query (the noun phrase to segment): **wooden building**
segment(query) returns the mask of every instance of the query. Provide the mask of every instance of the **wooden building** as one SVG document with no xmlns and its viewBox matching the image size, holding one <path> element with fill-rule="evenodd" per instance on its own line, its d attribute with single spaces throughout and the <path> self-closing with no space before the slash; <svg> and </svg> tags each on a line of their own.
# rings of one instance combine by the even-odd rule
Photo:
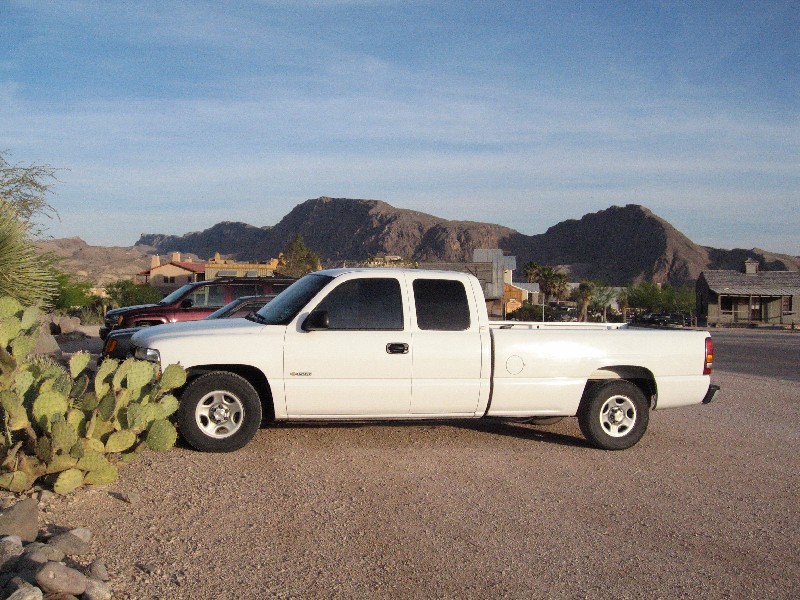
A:
<svg viewBox="0 0 800 600">
<path fill-rule="evenodd" d="M 709 326 L 726 325 L 753 325 L 766 324 L 779 325 L 800 324 L 800 316 L 797 311 L 800 306 L 800 272 L 790 271 L 760 271 L 758 262 L 749 258 L 745 263 L 743 271 L 725 270 L 703 271 L 696 282 L 696 296 L 698 320 L 700 324 Z"/>
</svg>

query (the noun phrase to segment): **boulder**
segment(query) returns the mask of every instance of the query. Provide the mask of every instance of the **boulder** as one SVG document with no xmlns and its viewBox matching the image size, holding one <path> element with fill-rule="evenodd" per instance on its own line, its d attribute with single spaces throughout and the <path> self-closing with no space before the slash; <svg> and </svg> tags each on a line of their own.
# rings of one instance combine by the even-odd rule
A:
<svg viewBox="0 0 800 600">
<path fill-rule="evenodd" d="M 38 535 L 38 504 L 35 500 L 28 498 L 17 503 L 11 507 L 0 512 L 0 535 L 5 536 L 18 536 L 22 541 L 29 542 L 35 541 Z"/>
</svg>

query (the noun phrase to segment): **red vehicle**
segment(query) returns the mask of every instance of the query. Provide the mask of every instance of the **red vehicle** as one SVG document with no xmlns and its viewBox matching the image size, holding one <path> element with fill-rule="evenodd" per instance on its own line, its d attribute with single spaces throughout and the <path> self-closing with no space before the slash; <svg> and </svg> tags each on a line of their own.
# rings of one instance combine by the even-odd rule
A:
<svg viewBox="0 0 800 600">
<path fill-rule="evenodd" d="M 105 317 L 105 325 L 100 330 L 100 336 L 104 341 L 110 332 L 117 329 L 155 325 L 175 322 L 201 320 L 219 308 L 242 296 L 265 295 L 277 294 L 294 282 L 293 278 L 243 278 L 231 277 L 204 281 L 187 284 L 171 293 L 159 302 L 154 304 L 132 306 L 109 310 Z"/>
</svg>

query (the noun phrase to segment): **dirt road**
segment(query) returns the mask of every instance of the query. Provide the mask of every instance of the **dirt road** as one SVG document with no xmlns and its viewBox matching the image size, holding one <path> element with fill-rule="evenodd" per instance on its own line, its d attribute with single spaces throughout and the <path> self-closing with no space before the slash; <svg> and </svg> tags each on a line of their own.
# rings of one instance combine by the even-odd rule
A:
<svg viewBox="0 0 800 600">
<path fill-rule="evenodd" d="M 645 439 L 627 452 L 604 452 L 586 447 L 573 418 L 547 429 L 495 422 L 450 422 L 419 424 L 276 426 L 262 429 L 248 446 L 234 454 L 210 455 L 179 448 L 165 455 L 147 454 L 112 487 L 80 492 L 71 500 L 56 500 L 47 516 L 52 522 L 94 530 L 96 554 L 107 563 L 119 598 L 537 598 L 795 598 L 800 596 L 800 527 L 797 508 L 800 489 L 800 393 L 791 377 L 766 377 L 719 370 L 713 379 L 724 388 L 721 402 L 708 406 L 653 413 Z M 790 334 L 789 349 L 800 349 L 800 335 Z M 118 499 L 129 494 L 132 504 Z"/>
</svg>

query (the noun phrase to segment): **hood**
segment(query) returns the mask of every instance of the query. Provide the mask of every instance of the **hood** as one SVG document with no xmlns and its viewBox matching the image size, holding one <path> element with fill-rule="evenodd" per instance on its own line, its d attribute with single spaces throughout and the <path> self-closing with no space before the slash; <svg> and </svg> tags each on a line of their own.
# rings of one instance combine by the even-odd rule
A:
<svg viewBox="0 0 800 600">
<path fill-rule="evenodd" d="M 257 333 L 267 326 L 242 318 L 226 319 L 203 320 L 172 323 L 167 326 L 146 327 L 135 333 L 132 339 L 133 345 L 141 347 L 156 347 L 160 342 L 182 340 L 193 338 L 200 338 L 210 336 L 245 335 Z"/>
<path fill-rule="evenodd" d="M 155 307 L 160 305 L 158 304 L 152 303 L 148 304 L 129 306 L 112 309 L 106 312 L 106 316 L 113 316 L 142 309 L 150 308 Z"/>
</svg>

